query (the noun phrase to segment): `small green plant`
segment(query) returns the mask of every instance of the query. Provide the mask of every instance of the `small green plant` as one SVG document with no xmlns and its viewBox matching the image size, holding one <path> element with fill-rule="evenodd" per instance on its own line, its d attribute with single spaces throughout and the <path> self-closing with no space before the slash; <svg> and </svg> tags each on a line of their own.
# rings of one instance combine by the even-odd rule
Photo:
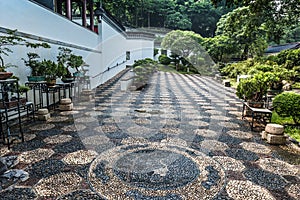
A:
<svg viewBox="0 0 300 200">
<path fill-rule="evenodd" d="M 300 120 L 300 94 L 299 94 L 292 92 L 283 92 L 275 97 L 273 102 L 273 106 L 276 112 L 281 117 L 287 117 L 291 116 L 295 124 L 299 124 Z"/>
<path fill-rule="evenodd" d="M 20 95 L 22 95 L 30 90 L 31 89 L 27 86 L 23 85 L 19 85 L 19 87 L 18 91 Z"/>
</svg>

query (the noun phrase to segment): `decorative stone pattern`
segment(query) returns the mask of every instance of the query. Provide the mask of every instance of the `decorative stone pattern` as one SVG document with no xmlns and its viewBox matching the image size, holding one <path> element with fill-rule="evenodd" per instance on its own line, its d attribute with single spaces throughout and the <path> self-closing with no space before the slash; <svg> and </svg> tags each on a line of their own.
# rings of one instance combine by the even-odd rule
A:
<svg viewBox="0 0 300 200">
<path fill-rule="evenodd" d="M 228 157 L 222 156 L 214 156 L 213 159 L 214 159 L 220 163 L 223 168 L 224 166 L 224 169 L 228 171 L 228 170 L 233 171 L 242 171 L 246 168 L 245 167 L 241 161 Z"/>
<path fill-rule="evenodd" d="M 55 153 L 54 152 L 54 151 L 50 149 L 37 149 L 35 150 L 24 152 L 18 157 L 19 162 L 25 163 L 28 164 L 40 161 L 41 160 L 48 158 Z"/>
<path fill-rule="evenodd" d="M 200 147 L 211 151 L 225 151 L 228 147 L 229 146 L 221 142 L 214 140 L 205 140 L 200 143 Z"/>
<path fill-rule="evenodd" d="M 61 116 L 56 116 L 51 118 L 47 121 L 50 122 L 59 122 L 66 121 L 70 118 L 62 116 Z"/>
<path fill-rule="evenodd" d="M 93 161 L 98 154 L 96 152 L 88 150 L 89 151 L 81 150 L 80 151 L 74 152 L 66 155 L 66 156 L 61 160 L 68 164 L 72 165 L 81 164 L 79 165 L 86 164 L 87 164 Z"/>
<path fill-rule="evenodd" d="M 205 127 L 209 125 L 209 123 L 203 121 L 197 120 L 193 120 L 195 121 L 190 121 L 189 124 L 194 126 L 201 127 Z"/>
<path fill-rule="evenodd" d="M 81 199 L 90 200 L 105 200 L 105 199 L 101 197 L 97 194 L 88 190 L 79 190 L 72 192 L 68 194 L 62 196 L 57 199 L 60 200 L 83 200 Z"/>
<path fill-rule="evenodd" d="M 282 175 L 288 175 L 295 176 L 300 174 L 300 170 L 299 168 L 289 164 L 289 163 L 284 162 L 277 159 L 269 158 L 263 158 L 265 159 L 260 159 L 258 162 L 261 167 L 265 170 L 270 171 L 270 172 Z"/>
<path fill-rule="evenodd" d="M 246 142 L 239 144 L 245 149 L 252 152 L 259 154 L 267 154 L 271 153 L 271 149 L 267 147 L 264 145 L 259 144 L 255 143 Z"/>
<path fill-rule="evenodd" d="M 294 197 L 296 199 L 300 199 L 300 184 L 294 184 L 290 186 L 287 191 L 288 192 L 290 196 Z"/>
<path fill-rule="evenodd" d="M 55 125 L 53 124 L 36 124 L 38 125 L 34 125 L 30 127 L 31 130 L 35 130 L 38 131 L 51 129 L 55 127 Z"/>
<path fill-rule="evenodd" d="M 249 181 L 246 181 L 230 180 L 226 186 L 226 190 L 230 197 L 236 200 L 275 200 L 275 198 L 265 189 L 254 184 Z"/>
<path fill-rule="evenodd" d="M 194 132 L 195 134 L 200 135 L 204 137 L 211 138 L 215 138 L 219 136 L 221 134 L 212 130 L 204 129 L 196 129 Z"/>
<path fill-rule="evenodd" d="M 239 138 L 242 139 L 251 139 L 253 136 L 254 135 L 250 133 L 237 130 L 231 130 L 226 133 L 230 135 L 233 137 Z"/>
<path fill-rule="evenodd" d="M 85 125 L 81 124 L 74 124 L 76 125 L 71 125 L 65 126 L 61 129 L 64 131 L 68 131 L 66 132 L 71 131 L 69 132 L 83 131 L 86 127 Z"/>
<path fill-rule="evenodd" d="M 72 136 L 68 135 L 53 135 L 55 136 L 51 136 L 44 139 L 44 142 L 48 144 L 57 144 L 71 141 L 72 140 Z"/>
<path fill-rule="evenodd" d="M 90 170 L 90 181 L 94 189 L 108 199 L 126 199 L 131 194 L 131 186 L 138 186 L 134 188 L 143 196 L 147 196 L 148 198 L 161 197 L 171 194 L 179 196 L 182 198 L 197 199 L 204 199 L 213 197 L 220 189 L 225 182 L 224 173 L 219 165 L 211 159 L 189 148 L 189 153 L 184 152 L 158 144 L 157 146 L 149 144 L 138 146 L 125 146 L 117 147 L 102 154 L 92 163 Z M 158 146 L 160 150 L 155 150 Z"/>
<path fill-rule="evenodd" d="M 34 186 L 34 188 L 38 195 L 42 196 L 43 197 L 47 197 L 63 195 L 67 194 L 70 192 L 79 188 L 82 181 L 82 178 L 78 175 L 72 172 L 68 172 L 70 173 L 63 173 L 57 174 L 41 180 Z"/>
</svg>

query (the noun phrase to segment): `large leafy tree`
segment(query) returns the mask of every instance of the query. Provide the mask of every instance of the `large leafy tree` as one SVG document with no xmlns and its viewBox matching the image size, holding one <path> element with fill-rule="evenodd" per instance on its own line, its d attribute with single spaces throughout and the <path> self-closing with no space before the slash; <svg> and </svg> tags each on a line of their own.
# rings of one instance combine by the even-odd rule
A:
<svg viewBox="0 0 300 200">
<path fill-rule="evenodd" d="M 265 26 L 267 32 L 268 40 L 273 41 L 279 44 L 281 40 L 285 35 L 285 30 L 289 28 L 298 24 L 299 26 L 300 16 L 300 7 L 299 0 L 240 0 L 242 1 L 236 0 L 226 0 L 227 5 L 248 6 L 251 13 L 261 18 L 261 24 Z M 215 4 L 222 2 L 224 0 L 210 0 Z"/>
<path fill-rule="evenodd" d="M 202 35 L 204 37 L 214 37 L 217 26 L 217 23 L 223 14 L 225 14 L 233 9 L 227 9 L 224 5 L 219 5 L 218 7 L 214 7 L 210 0 L 203 0 L 205 1 L 200 1 L 190 2 L 188 6 L 187 7 L 187 12 L 190 18 L 192 23 L 192 27 L 191 30 Z"/>
<path fill-rule="evenodd" d="M 216 33 L 218 35 L 222 35 L 230 38 L 230 44 L 233 44 L 238 51 L 233 53 L 237 53 L 236 55 L 238 58 L 245 59 L 249 57 L 259 56 L 262 55 L 264 50 L 267 46 L 266 36 L 266 32 L 265 27 L 261 24 L 262 18 L 254 14 L 250 11 L 249 7 L 240 7 L 227 14 L 223 16 L 218 23 L 218 27 Z"/>
<path fill-rule="evenodd" d="M 208 0 L 196 1 L 198 0 L 102 0 L 103 6 L 117 19 L 125 25 L 133 27 L 163 27 L 173 29 L 192 30 L 206 37 L 213 36 L 216 28 L 216 24 L 222 14 L 226 13 L 230 10 L 221 4 L 216 7 Z M 100 2 L 100 0 L 95 0 L 95 2 Z"/>
</svg>

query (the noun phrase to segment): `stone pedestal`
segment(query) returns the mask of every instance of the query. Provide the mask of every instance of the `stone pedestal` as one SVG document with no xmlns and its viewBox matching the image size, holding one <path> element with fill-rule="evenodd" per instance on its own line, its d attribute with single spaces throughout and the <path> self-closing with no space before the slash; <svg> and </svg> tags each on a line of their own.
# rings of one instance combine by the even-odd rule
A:
<svg viewBox="0 0 300 200">
<path fill-rule="evenodd" d="M 93 91 L 88 89 L 83 89 L 80 95 L 80 100 L 83 101 L 91 101 L 93 98 Z"/>
<path fill-rule="evenodd" d="M 263 140 L 264 139 L 267 140 L 268 143 L 271 144 L 276 144 L 281 145 L 286 143 L 286 139 L 288 138 L 284 135 L 284 127 L 282 125 L 276 124 L 267 124 L 265 131 L 263 131 L 261 135 Z"/>
<path fill-rule="evenodd" d="M 69 111 L 73 110 L 73 104 L 71 99 L 69 98 L 65 98 L 60 100 L 59 110 L 64 111 Z"/>
<path fill-rule="evenodd" d="M 49 109 L 39 109 L 38 111 L 38 115 L 37 116 L 38 120 L 44 121 L 48 121 L 46 120 L 50 119 L 50 114 L 48 110 Z"/>
</svg>

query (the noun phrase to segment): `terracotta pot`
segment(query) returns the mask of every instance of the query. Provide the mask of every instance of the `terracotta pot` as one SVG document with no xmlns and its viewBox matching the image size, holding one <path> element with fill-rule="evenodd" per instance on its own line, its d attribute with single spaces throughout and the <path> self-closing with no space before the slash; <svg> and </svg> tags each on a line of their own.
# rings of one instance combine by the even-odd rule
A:
<svg viewBox="0 0 300 200">
<path fill-rule="evenodd" d="M 0 80 L 4 80 L 10 78 L 13 74 L 14 73 L 8 72 L 0 72 Z"/>
</svg>

